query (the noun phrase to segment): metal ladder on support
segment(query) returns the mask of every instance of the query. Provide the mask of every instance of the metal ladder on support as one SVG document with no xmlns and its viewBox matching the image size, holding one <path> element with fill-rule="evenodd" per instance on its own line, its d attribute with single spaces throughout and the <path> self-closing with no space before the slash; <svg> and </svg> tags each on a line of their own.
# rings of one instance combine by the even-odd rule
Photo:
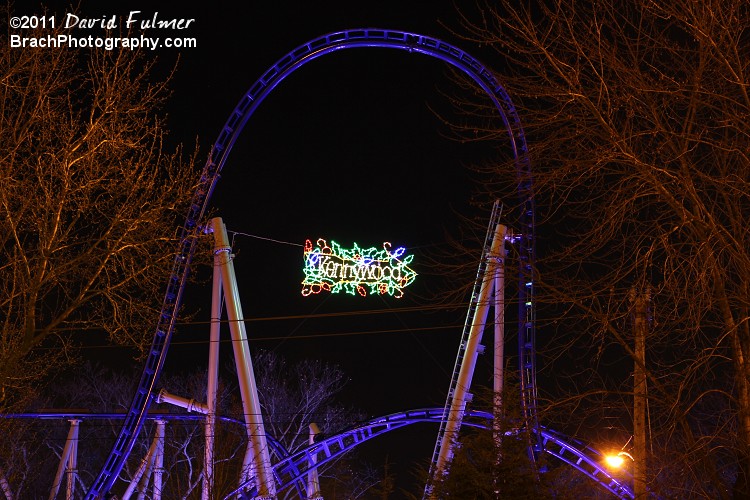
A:
<svg viewBox="0 0 750 500">
<path fill-rule="evenodd" d="M 448 392 L 439 430 L 430 465 L 429 475 L 430 481 L 437 472 L 439 458 L 441 451 L 441 444 L 445 437 L 455 392 L 458 386 L 461 368 L 464 358 L 468 355 L 472 355 L 476 353 L 468 353 L 467 348 L 477 310 L 480 304 L 480 291 L 484 280 L 488 279 L 486 273 L 494 234 L 502 211 L 500 203 L 497 199 L 493 206 L 477 273 L 456 360 L 453 369 L 450 388 Z M 429 496 L 429 485 L 425 492 L 425 497 Z"/>
</svg>

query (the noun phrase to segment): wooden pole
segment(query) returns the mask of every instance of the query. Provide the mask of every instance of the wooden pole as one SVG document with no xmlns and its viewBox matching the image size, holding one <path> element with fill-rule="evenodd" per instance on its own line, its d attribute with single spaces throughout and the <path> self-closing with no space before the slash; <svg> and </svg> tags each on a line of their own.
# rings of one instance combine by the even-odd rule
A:
<svg viewBox="0 0 750 500">
<path fill-rule="evenodd" d="M 645 344 L 648 327 L 647 312 L 650 298 L 648 290 L 639 292 L 634 290 L 634 333 L 635 341 L 634 380 L 633 384 L 634 400 L 634 416 L 633 429 L 634 447 L 633 451 L 634 467 L 634 496 L 636 500 L 641 500 L 647 498 L 646 478 L 647 432 L 646 418 L 647 406 L 646 354 Z"/>
</svg>

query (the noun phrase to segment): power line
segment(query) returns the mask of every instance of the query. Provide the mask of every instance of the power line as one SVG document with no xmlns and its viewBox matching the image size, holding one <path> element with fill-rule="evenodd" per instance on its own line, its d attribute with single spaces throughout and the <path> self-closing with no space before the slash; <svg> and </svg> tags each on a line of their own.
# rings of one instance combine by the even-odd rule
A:
<svg viewBox="0 0 750 500">
<path fill-rule="evenodd" d="M 418 306 L 398 308 L 375 309 L 371 310 L 343 311 L 327 313 L 292 315 L 246 318 L 242 319 L 245 323 L 252 322 L 291 320 L 305 319 L 306 320 L 324 318 L 330 318 L 356 316 L 362 316 L 384 314 L 392 314 L 414 312 L 448 310 L 455 307 L 464 307 L 465 303 L 454 303 L 425 306 Z M 204 325 L 211 324 L 212 320 L 203 320 L 199 321 L 178 322 L 178 326 L 195 325 Z"/>
<path fill-rule="evenodd" d="M 319 338 L 348 337 L 382 334 L 413 333 L 450 329 L 460 329 L 464 325 L 456 324 L 445 325 L 425 327 L 361 331 L 326 333 L 319 333 L 299 335 L 252 337 L 248 337 L 248 341 L 256 342 L 265 341 L 296 340 L 303 340 Z M 202 340 L 184 341 L 171 340 L 170 346 L 180 346 L 210 344 L 211 341 L 207 339 Z M 100 345 L 77 346 L 76 349 L 106 349 L 131 348 L 133 347 L 110 344 L 102 344 Z M 34 350 L 46 350 L 59 349 L 59 347 L 39 347 Z M 233 339 L 223 339 L 218 342 L 224 344 L 233 342 Z M 229 320 L 223 320 L 222 323 L 229 323 Z"/>
<path fill-rule="evenodd" d="M 228 231 L 227 232 L 233 235 L 233 239 L 232 244 L 234 241 L 234 236 L 239 235 L 267 241 L 283 244 L 294 246 L 304 247 L 304 245 L 296 243 L 273 239 L 273 238 L 264 237 L 236 231 Z"/>
</svg>

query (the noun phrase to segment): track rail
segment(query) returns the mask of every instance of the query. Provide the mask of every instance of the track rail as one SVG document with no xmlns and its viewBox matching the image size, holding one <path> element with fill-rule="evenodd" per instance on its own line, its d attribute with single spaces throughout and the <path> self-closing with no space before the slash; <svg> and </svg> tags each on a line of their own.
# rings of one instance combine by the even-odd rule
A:
<svg viewBox="0 0 750 500">
<path fill-rule="evenodd" d="M 520 312 L 525 321 L 519 321 L 519 348 L 522 360 L 521 392 L 525 418 L 530 427 L 536 428 L 536 382 L 534 340 L 535 335 L 533 290 L 534 276 L 534 203 L 531 172 L 527 145 L 519 117 L 511 100 L 492 72 L 463 50 L 438 39 L 418 34 L 393 30 L 368 28 L 341 31 L 321 36 L 296 48 L 277 61 L 248 90 L 228 118 L 209 154 L 179 234 L 179 240 L 152 342 L 138 386 L 114 446 L 86 496 L 90 500 L 101 498 L 111 490 L 133 447 L 153 398 L 153 391 L 164 364 L 184 293 L 189 269 L 203 220 L 216 184 L 233 146 L 248 120 L 261 103 L 281 81 L 301 66 L 331 52 L 344 49 L 372 47 L 397 49 L 437 58 L 461 70 L 480 86 L 493 102 L 505 125 L 517 168 L 521 212 L 519 218 L 521 238 L 520 251 L 522 263 Z"/>
<path fill-rule="evenodd" d="M 438 423 L 443 419 L 443 408 L 429 408 L 396 413 L 375 419 L 314 444 L 286 457 L 273 465 L 274 475 L 277 482 L 277 491 L 281 491 L 304 480 L 309 472 L 339 457 L 364 442 L 396 429 L 421 422 Z M 544 443 L 543 452 L 575 468 L 597 483 L 604 489 L 621 499 L 634 499 L 631 488 L 624 481 L 613 476 L 602 464 L 604 457 L 599 451 L 579 441 L 547 429 L 538 429 L 540 441 Z M 492 413 L 480 411 L 469 411 L 465 416 L 465 425 L 487 429 L 491 428 Z M 254 486 L 252 478 L 224 498 L 227 500 L 242 492 L 252 493 Z"/>
<path fill-rule="evenodd" d="M 468 356 L 474 356 L 476 352 L 467 352 L 476 317 L 477 310 L 480 309 L 481 290 L 484 284 L 493 277 L 487 275 L 488 263 L 496 227 L 499 221 L 502 210 L 498 200 L 496 201 L 492 210 L 475 280 L 456 359 L 453 368 L 450 385 L 446 398 L 444 410 L 430 464 L 428 477 L 432 478 L 437 473 L 442 444 L 451 420 L 459 422 L 457 427 L 460 428 L 463 416 L 459 415 L 451 415 L 451 411 L 459 384 L 459 380 L 464 359 Z"/>
<path fill-rule="evenodd" d="M 395 413 L 374 419 L 316 443 L 292 454 L 279 442 L 271 436 L 266 436 L 277 458 L 273 468 L 278 491 L 294 486 L 301 492 L 305 491 L 304 482 L 310 471 L 338 458 L 360 444 L 391 431 L 418 423 L 441 423 L 444 408 L 426 408 Z M 602 464 L 604 456 L 599 451 L 581 442 L 549 429 L 541 428 L 539 432 L 544 452 L 580 471 L 603 488 L 619 498 L 626 499 L 634 498 L 632 490 L 625 482 L 632 482 L 632 478 L 627 476 L 625 481 L 612 475 Z M 55 411 L 3 414 L 0 418 L 5 419 L 66 420 L 72 419 L 89 420 L 113 420 L 126 418 L 123 413 L 94 413 L 74 411 Z M 480 411 L 469 411 L 464 418 L 464 425 L 486 429 L 491 429 L 492 413 Z M 189 421 L 205 421 L 205 415 L 190 414 L 151 413 L 146 416 L 146 420 Z M 232 492 L 227 499 L 242 491 L 252 491 L 254 485 L 251 479 Z M 218 416 L 219 420 L 243 426 L 244 422 L 233 418 Z"/>
</svg>

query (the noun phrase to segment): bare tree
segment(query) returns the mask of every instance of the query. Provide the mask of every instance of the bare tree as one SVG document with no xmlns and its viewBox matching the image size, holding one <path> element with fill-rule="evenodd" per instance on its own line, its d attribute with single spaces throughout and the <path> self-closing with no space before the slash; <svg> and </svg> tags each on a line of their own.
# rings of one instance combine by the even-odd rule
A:
<svg viewBox="0 0 750 500">
<path fill-rule="evenodd" d="M 274 351 L 259 351 L 254 354 L 254 365 L 259 383 L 259 395 L 265 415 L 265 427 L 268 433 L 280 441 L 289 452 L 293 453 L 307 447 L 309 442 L 309 424 L 314 423 L 319 427 L 322 437 L 334 435 L 363 421 L 364 417 L 360 412 L 339 403 L 336 398 L 347 382 L 347 377 L 339 367 L 316 360 L 306 359 L 291 363 Z M 330 491 L 335 491 L 336 495 L 354 499 L 362 497 L 383 480 L 381 473 L 374 467 L 357 459 L 355 450 L 331 464 L 319 468 L 322 490 L 326 498 Z M 294 491 L 287 491 L 286 496 L 294 495 Z"/>
<path fill-rule="evenodd" d="M 336 366 L 314 360 L 303 360 L 295 363 L 291 363 L 274 351 L 259 351 L 254 354 L 254 364 L 259 382 L 259 393 L 266 416 L 268 433 L 281 439 L 289 452 L 293 453 L 308 445 L 310 423 L 316 423 L 323 434 L 335 433 L 363 418 L 360 414 L 335 402 L 335 397 L 343 388 L 347 381 L 345 374 Z"/>
<path fill-rule="evenodd" d="M 168 94 L 166 82 L 153 79 L 155 60 L 144 60 L 137 51 L 12 48 L 6 43 L 0 51 L 0 301 L 0 409 L 21 408 L 43 376 L 75 358 L 73 333 L 83 332 L 142 350 L 149 340 L 173 252 L 177 221 L 189 196 L 194 176 L 192 161 L 183 161 L 180 150 L 166 154 L 164 121 L 158 112 Z M 57 36 L 57 32 L 27 32 L 27 36 Z"/>
<path fill-rule="evenodd" d="M 540 300 L 549 307 L 540 311 L 540 345 L 544 365 L 569 375 L 556 393 L 539 389 L 566 411 L 559 423 L 573 429 L 619 427 L 627 430 L 632 418 L 632 362 L 641 362 L 647 378 L 650 425 L 648 487 L 668 495 L 714 498 L 750 494 L 745 479 L 750 466 L 750 326 L 750 199 L 750 6 L 743 0 L 693 2 L 644 0 L 581 2 L 570 0 L 486 3 L 465 9 L 458 35 L 490 49 L 486 58 L 503 71 L 499 77 L 517 105 L 529 140 L 538 208 Z M 456 131 L 463 140 L 504 140 L 492 104 L 478 97 L 460 102 Z M 637 360 L 633 350 L 631 293 L 632 289 L 651 289 L 653 322 L 648 336 L 646 362 Z M 478 166 L 486 176 L 489 196 L 513 200 L 512 164 Z"/>
</svg>

